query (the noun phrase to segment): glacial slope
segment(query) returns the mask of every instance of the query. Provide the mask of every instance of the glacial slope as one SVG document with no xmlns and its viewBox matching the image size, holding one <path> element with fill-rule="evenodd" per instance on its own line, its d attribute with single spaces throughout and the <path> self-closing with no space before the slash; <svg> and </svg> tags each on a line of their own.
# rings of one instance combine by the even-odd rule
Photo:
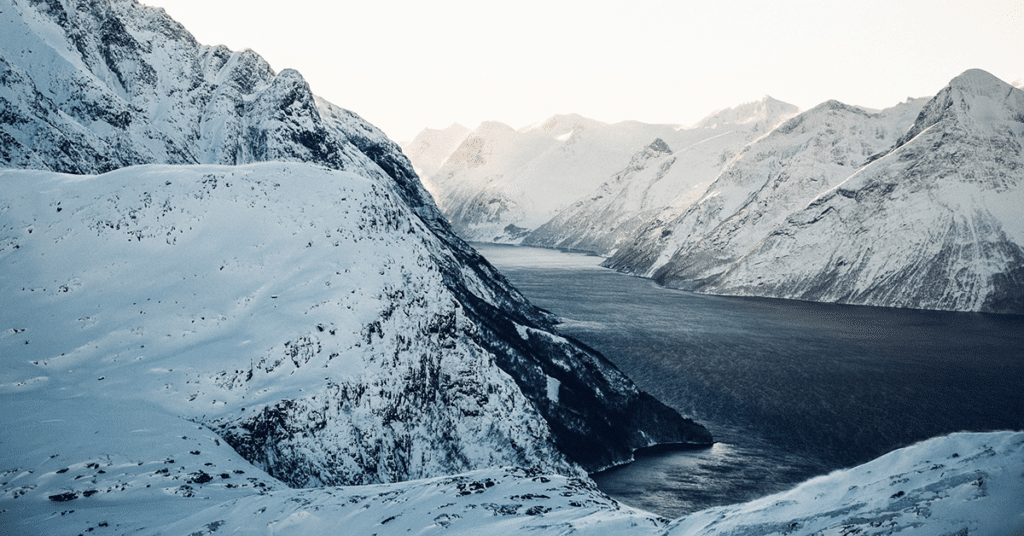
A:
<svg viewBox="0 0 1024 536">
<path fill-rule="evenodd" d="M 955 78 L 926 105 L 909 131 L 888 152 L 789 217 L 720 276 L 701 288 L 706 292 L 779 297 L 843 303 L 933 309 L 1024 314 L 1024 150 L 1024 92 L 980 70 L 970 70 Z"/>
</svg>

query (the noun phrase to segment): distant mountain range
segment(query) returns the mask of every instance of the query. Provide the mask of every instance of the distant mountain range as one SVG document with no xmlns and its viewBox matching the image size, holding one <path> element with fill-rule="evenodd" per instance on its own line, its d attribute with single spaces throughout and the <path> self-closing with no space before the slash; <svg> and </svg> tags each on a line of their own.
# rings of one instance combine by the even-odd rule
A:
<svg viewBox="0 0 1024 536">
<path fill-rule="evenodd" d="M 761 101 L 717 113 L 690 130 L 674 125 L 654 125 L 635 122 L 624 122 L 611 125 L 574 115 L 554 116 L 546 121 L 517 130 L 498 122 L 487 122 L 467 134 L 456 126 L 443 131 L 425 130 L 404 148 L 424 173 L 422 179 L 458 234 L 467 240 L 520 243 L 526 235 L 554 217 L 607 180 L 611 172 L 628 166 L 635 153 L 658 137 L 670 148 L 683 149 L 693 156 L 681 163 L 680 168 L 691 165 L 700 177 L 686 176 L 683 181 L 710 182 L 734 151 L 796 112 L 796 108 L 767 97 Z M 679 180 L 674 175 L 661 183 L 659 193 L 670 192 Z M 461 143 L 444 158 L 438 148 L 447 147 L 461 137 Z M 662 200 L 649 199 L 648 203 L 661 204 Z"/>
<path fill-rule="evenodd" d="M 485 170 L 469 170 L 456 155 L 470 149 L 471 134 L 428 181 L 454 229 L 468 239 L 586 251 L 609 257 L 604 266 L 654 279 L 665 285 L 710 293 L 772 297 L 867 305 L 1024 314 L 1024 244 L 1018 207 L 1024 205 L 1021 90 L 974 69 L 957 77 L 933 99 L 913 99 L 879 112 L 831 101 L 797 115 L 794 108 L 770 99 L 719 112 L 687 129 L 675 128 L 669 138 L 649 129 L 645 143 L 633 136 L 621 136 L 617 146 L 634 150 L 629 160 L 606 164 L 603 181 L 594 180 L 595 171 L 579 171 L 566 159 L 562 170 L 551 165 L 538 172 L 524 145 L 509 150 L 516 158 L 506 161 L 500 147 L 477 140 L 476 147 L 492 147 L 491 162 L 514 163 L 507 171 L 495 164 Z M 535 197 L 558 201 L 560 207 L 536 212 L 529 218 L 506 207 L 526 205 Z M 878 195 L 868 196 L 862 191 L 868 176 L 876 186 Z M 821 208 L 828 199 L 829 224 L 821 223 Z M 841 209 L 835 195 L 854 200 Z M 535 152 L 532 159 L 551 159 L 548 152 Z M 495 192 L 515 191 L 517 202 Z"/>
</svg>

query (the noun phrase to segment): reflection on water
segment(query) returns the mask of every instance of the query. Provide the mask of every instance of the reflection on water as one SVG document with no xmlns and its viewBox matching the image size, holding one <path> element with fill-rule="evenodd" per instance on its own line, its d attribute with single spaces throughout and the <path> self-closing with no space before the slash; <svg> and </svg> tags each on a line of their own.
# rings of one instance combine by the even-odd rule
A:
<svg viewBox="0 0 1024 536">
<path fill-rule="evenodd" d="M 768 449 L 719 442 L 710 448 L 698 450 L 660 450 L 652 453 L 638 452 L 634 463 L 591 475 L 602 491 L 624 503 L 669 517 L 675 517 L 712 506 L 751 500 L 790 487 L 790 483 L 805 480 L 808 476 L 818 474 L 818 467 L 802 457 Z"/>
<path fill-rule="evenodd" d="M 706 425 L 720 443 L 708 450 L 652 453 L 632 464 L 594 475 L 601 490 L 622 501 L 672 518 L 705 507 L 751 499 L 841 467 L 862 463 L 894 449 L 934 436 L 965 430 L 1024 429 L 1024 317 L 831 305 L 781 300 L 708 296 L 661 288 L 648 280 L 626 276 L 599 267 L 600 258 L 528 248 L 476 245 L 532 302 L 559 315 L 564 321 L 558 329 L 601 351 L 641 387 L 670 406 Z"/>
</svg>

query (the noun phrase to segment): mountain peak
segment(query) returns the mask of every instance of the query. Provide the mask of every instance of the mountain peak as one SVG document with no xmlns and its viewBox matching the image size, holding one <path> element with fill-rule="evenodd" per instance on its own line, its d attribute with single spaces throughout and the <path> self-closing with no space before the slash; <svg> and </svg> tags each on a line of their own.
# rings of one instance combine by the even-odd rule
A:
<svg viewBox="0 0 1024 536">
<path fill-rule="evenodd" d="M 583 130 L 587 128 L 598 126 L 604 124 L 599 121 L 585 117 L 576 113 L 570 113 L 568 114 L 557 114 L 539 123 L 535 123 L 521 129 L 520 132 L 527 132 L 539 130 L 556 138 L 562 136 Z"/>
<path fill-rule="evenodd" d="M 984 70 L 980 69 L 969 69 L 956 77 L 949 82 L 949 87 L 974 93 L 987 94 L 997 91 L 1004 91 L 1010 85 Z"/>
<path fill-rule="evenodd" d="M 981 69 L 970 69 L 950 81 L 923 109 L 912 127 L 895 145 L 894 149 L 904 144 L 935 124 L 947 121 L 967 125 L 979 132 L 988 131 L 1009 120 L 1019 122 L 1024 105 L 1024 92 Z"/>
<path fill-rule="evenodd" d="M 720 125 L 734 125 L 760 121 L 766 121 L 772 126 L 798 113 L 799 108 L 791 104 L 785 103 L 765 94 L 762 99 L 741 104 L 731 108 L 722 109 L 714 112 L 696 124 L 694 128 L 714 128 Z"/>
</svg>

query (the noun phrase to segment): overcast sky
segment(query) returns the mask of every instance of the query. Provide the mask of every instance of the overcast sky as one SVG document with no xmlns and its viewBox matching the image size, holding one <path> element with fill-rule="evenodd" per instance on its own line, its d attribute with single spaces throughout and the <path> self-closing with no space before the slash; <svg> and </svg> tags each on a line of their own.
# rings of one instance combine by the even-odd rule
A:
<svg viewBox="0 0 1024 536">
<path fill-rule="evenodd" d="M 523 0 L 499 3 L 477 0 L 341 0 L 141 0 L 164 8 L 205 44 L 223 44 L 235 50 L 251 48 L 266 58 L 276 71 L 291 67 L 300 71 L 317 94 L 364 117 L 397 141 L 408 141 L 425 127 L 443 128 L 457 121 L 470 128 L 485 120 L 498 120 L 519 128 L 558 113 L 576 113 L 606 122 L 634 119 L 647 122 L 690 125 L 715 110 L 771 96 L 806 109 L 829 99 L 875 108 L 889 107 L 909 97 L 931 96 L 968 68 L 982 68 L 1010 83 L 1024 76 L 1024 2 L 1017 0 L 913 0 L 799 1 Z"/>
</svg>

